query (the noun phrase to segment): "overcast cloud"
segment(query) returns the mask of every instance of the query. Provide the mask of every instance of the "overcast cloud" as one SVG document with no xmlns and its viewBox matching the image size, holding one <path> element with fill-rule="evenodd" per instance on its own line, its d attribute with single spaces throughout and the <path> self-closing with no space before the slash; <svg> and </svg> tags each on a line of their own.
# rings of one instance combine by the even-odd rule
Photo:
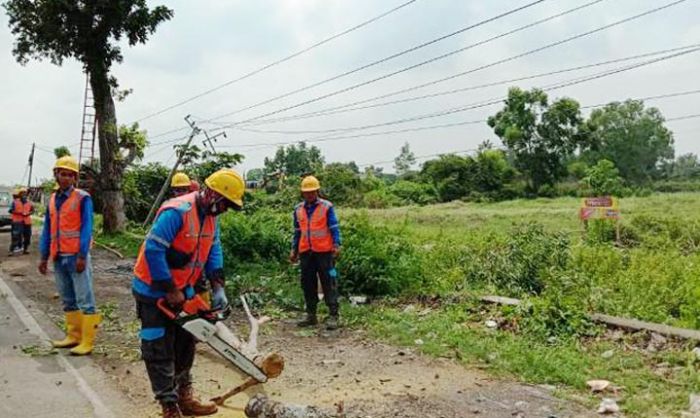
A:
<svg viewBox="0 0 700 418">
<path fill-rule="evenodd" d="M 147 45 L 124 49 L 124 63 L 112 69 L 122 87 L 134 89 L 133 95 L 116 107 L 120 124 L 133 121 L 276 60 L 396 6 L 404 0 L 179 0 L 148 3 L 165 4 L 175 10 L 175 19 L 162 25 Z M 524 4 L 527 0 L 420 0 L 381 20 L 262 73 L 141 123 L 151 136 L 185 126 L 184 115 L 191 114 L 198 120 L 206 120 L 330 77 Z M 65 144 L 76 153 L 80 134 L 84 80 L 79 63 L 67 62 L 60 68 L 44 62 L 19 66 L 11 53 L 13 41 L 4 13 L 0 18 L 0 72 L 3 82 L 0 88 L 2 161 L 0 165 L 0 184 L 15 184 L 23 178 L 32 141 L 41 146 L 36 155 L 35 178 L 49 177 L 53 157 L 49 150 Z M 700 43 L 700 0 L 689 1 L 652 15 L 561 46 L 398 97 L 406 97 L 523 76 L 659 50 Z M 276 115 L 285 116 L 339 105 L 444 77 L 515 55 L 665 4 L 662 0 L 608 0 L 578 12 L 365 87 Z M 251 118 L 382 75 L 588 2 L 590 0 L 549 0 L 544 3 L 361 72 L 221 120 L 227 123 Z M 584 105 L 700 89 L 700 52 L 556 91 L 551 97 L 570 96 Z M 484 123 L 449 128 L 316 143 L 329 161 L 355 161 L 360 164 L 391 160 L 406 140 L 417 155 L 469 150 L 488 138 L 499 144 Z M 315 131 L 381 123 L 504 96 L 508 86 L 498 86 L 441 97 L 323 117 L 255 126 L 262 130 Z M 241 152 L 247 157 L 241 170 L 261 166 L 263 158 L 274 153 L 274 147 L 248 147 L 252 144 L 297 141 L 329 134 L 273 134 L 227 129 L 228 138 L 219 142 L 221 150 Z M 484 119 L 499 108 L 494 106 L 471 111 L 379 128 L 334 134 L 350 135 Z M 700 118 L 668 123 L 674 131 L 677 154 L 700 151 Z M 667 118 L 699 113 L 700 94 L 647 102 L 659 108 Z M 542 86 L 625 64 L 516 83 L 523 87 Z M 146 161 L 172 162 L 173 148 L 161 145 L 148 148 Z M 152 139 L 154 143 L 179 137 L 186 131 Z M 217 130 L 217 125 L 203 123 L 202 127 Z"/>
</svg>

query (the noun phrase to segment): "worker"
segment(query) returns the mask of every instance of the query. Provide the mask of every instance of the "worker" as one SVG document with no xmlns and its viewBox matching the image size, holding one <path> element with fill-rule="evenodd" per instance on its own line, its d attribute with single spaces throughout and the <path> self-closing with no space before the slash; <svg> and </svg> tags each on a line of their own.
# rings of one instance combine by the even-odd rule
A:
<svg viewBox="0 0 700 418">
<path fill-rule="evenodd" d="M 191 373 L 195 352 L 195 338 L 167 317 L 157 306 L 158 299 L 163 299 L 173 310 L 179 310 L 185 300 L 193 297 L 195 283 L 204 271 L 213 291 L 211 308 L 222 309 L 228 305 L 224 289 L 223 255 L 217 217 L 229 209 L 241 210 L 243 205 L 244 181 L 238 173 L 231 169 L 221 169 L 208 177 L 202 190 L 168 200 L 158 210 L 155 220 L 140 249 L 136 262 L 132 287 L 142 328 L 140 332 L 142 355 L 155 397 L 162 404 L 162 417 L 180 417 L 184 415 L 208 415 L 217 412 L 216 404 L 202 401 L 194 396 Z"/>
<path fill-rule="evenodd" d="M 34 212 L 34 208 L 32 202 L 28 198 L 28 189 L 23 187 L 20 191 L 20 199 L 23 205 L 22 212 L 23 219 L 22 238 L 22 242 L 23 254 L 28 254 L 31 241 L 32 231 L 32 216 Z"/>
<path fill-rule="evenodd" d="M 296 206 L 293 216 L 294 220 L 294 232 L 290 260 L 293 264 L 300 260 L 301 268 L 301 281 L 306 307 L 306 318 L 297 324 L 301 327 L 317 326 L 317 305 L 319 301 L 317 291 L 317 280 L 320 279 L 324 300 L 329 310 L 329 315 L 326 321 L 326 329 L 335 330 L 339 327 L 338 306 L 337 273 L 335 266 L 335 259 L 339 256 L 341 243 L 339 224 L 332 203 L 319 197 L 320 185 L 319 180 L 312 176 L 306 176 L 301 183 L 301 192 L 304 200 Z"/>
<path fill-rule="evenodd" d="M 177 172 L 171 179 L 171 193 L 172 197 L 176 197 L 181 196 L 190 192 L 191 182 L 189 177 L 185 173 L 181 172 Z"/>
<path fill-rule="evenodd" d="M 17 188 L 13 190 L 12 195 L 13 200 L 9 210 L 11 217 L 11 241 L 8 256 L 12 256 L 22 248 L 22 233 L 24 225 L 23 208 L 23 204 L 21 200 L 21 188 Z"/>
<path fill-rule="evenodd" d="M 53 263 L 56 286 L 62 301 L 66 327 L 66 335 L 64 339 L 52 342 L 55 348 L 71 348 L 70 353 L 74 355 L 86 355 L 92 352 L 98 327 L 101 321 L 101 315 L 96 311 L 95 302 L 90 251 L 92 240 L 93 214 L 93 203 L 89 193 L 74 186 L 77 182 L 79 167 L 77 162 L 72 156 L 65 156 L 58 159 L 54 166 L 54 175 L 59 187 L 50 197 L 45 215 L 43 228 L 39 246 L 40 256 L 39 273 L 46 275 L 48 270 L 47 265 L 49 260 Z"/>
</svg>

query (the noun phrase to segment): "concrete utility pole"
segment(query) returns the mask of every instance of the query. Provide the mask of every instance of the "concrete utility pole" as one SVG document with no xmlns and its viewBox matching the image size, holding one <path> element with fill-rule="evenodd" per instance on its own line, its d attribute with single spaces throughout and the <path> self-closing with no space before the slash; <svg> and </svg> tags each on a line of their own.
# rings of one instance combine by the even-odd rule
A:
<svg viewBox="0 0 700 418">
<path fill-rule="evenodd" d="M 29 173 L 27 183 L 27 188 L 31 188 L 31 180 L 33 167 L 34 157 L 35 147 L 35 143 L 33 143 L 32 146 L 31 152 L 29 158 Z"/>
<path fill-rule="evenodd" d="M 182 157 L 190 145 L 194 137 L 201 131 L 194 122 L 190 120 L 190 115 L 188 115 L 184 118 L 192 130 L 189 137 L 182 150 L 178 153 L 176 161 L 164 183 L 163 184 L 159 193 L 151 208 L 147 217 L 143 224 L 145 228 L 153 219 L 157 210 L 159 207 L 170 185 L 171 180 L 179 167 Z"/>
</svg>

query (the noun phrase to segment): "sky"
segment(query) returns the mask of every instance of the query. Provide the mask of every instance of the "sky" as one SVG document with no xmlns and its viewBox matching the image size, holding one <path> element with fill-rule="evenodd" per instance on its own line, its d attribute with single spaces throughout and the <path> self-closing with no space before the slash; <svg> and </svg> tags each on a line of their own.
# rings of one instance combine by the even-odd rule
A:
<svg viewBox="0 0 700 418">
<path fill-rule="evenodd" d="M 145 162 L 174 163 L 173 143 L 183 143 L 187 134 L 186 114 L 211 135 L 224 131 L 228 136 L 217 138 L 217 151 L 238 152 L 246 156 L 240 171 L 262 166 L 265 157 L 273 155 L 277 144 L 306 140 L 320 148 L 327 161 L 354 161 L 360 165 L 376 163 L 391 172 L 391 161 L 407 141 L 416 157 L 472 150 L 485 140 L 501 145 L 483 120 L 501 108 L 494 105 L 422 119 L 415 117 L 503 98 L 509 87 L 542 87 L 652 59 L 647 58 L 395 104 L 296 120 L 264 121 L 344 105 L 465 72 L 464 76 L 366 104 L 395 100 L 501 81 L 700 43 L 700 0 L 690 0 L 653 14 L 508 62 L 494 63 L 664 5 L 672 0 L 607 0 L 492 41 L 483 41 L 587 3 L 593 0 L 549 0 L 371 67 L 280 99 L 274 98 L 352 70 L 524 5 L 532 0 L 418 0 L 374 22 L 255 75 L 150 118 L 140 119 L 267 65 L 394 8 L 408 0 L 163 0 L 147 2 L 151 6 L 162 4 L 174 9 L 174 19 L 162 24 L 146 45 L 123 46 L 124 62 L 112 68 L 122 88 L 134 89 L 132 94 L 116 105 L 119 124 L 139 122 L 153 144 L 146 151 Z M 80 137 L 85 79 L 80 63 L 68 60 L 60 68 L 47 61 L 19 65 L 12 55 L 13 40 L 5 13 L 0 15 L 0 142 L 3 151 L 0 166 L 0 184 L 26 183 L 28 157 L 33 141 L 37 146 L 33 180 L 49 177 L 54 158 L 51 149 L 65 144 L 77 156 Z M 551 91 L 550 98 L 573 97 L 584 106 L 622 100 L 700 90 L 700 51 Z M 674 133 L 676 154 L 700 153 L 700 117 L 666 123 Z M 700 113 L 700 93 L 646 101 L 647 106 L 658 107 L 667 119 Z M 476 43 L 482 44 L 450 56 L 378 81 L 302 105 L 298 105 Z M 453 125 L 441 128 L 405 131 L 437 125 Z M 193 141 L 200 144 L 205 135 L 198 134 Z M 392 123 L 402 119 L 415 119 L 402 123 Z"/>
</svg>

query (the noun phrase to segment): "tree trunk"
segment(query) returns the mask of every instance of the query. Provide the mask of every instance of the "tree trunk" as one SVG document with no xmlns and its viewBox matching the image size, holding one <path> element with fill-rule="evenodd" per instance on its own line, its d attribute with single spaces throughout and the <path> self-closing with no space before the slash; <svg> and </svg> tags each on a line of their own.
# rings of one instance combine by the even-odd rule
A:
<svg viewBox="0 0 700 418">
<path fill-rule="evenodd" d="M 124 202 L 122 190 L 122 183 L 124 167 L 120 153 L 118 131 L 114 103 L 111 93 L 111 89 L 107 71 L 97 66 L 90 66 L 94 68 L 89 68 L 91 85 L 93 93 L 96 115 L 98 123 L 98 132 L 100 155 L 100 168 L 99 189 L 102 195 L 103 206 L 102 210 L 103 220 L 103 229 L 105 233 L 121 232 L 125 229 L 126 219 L 124 209 Z"/>
</svg>

